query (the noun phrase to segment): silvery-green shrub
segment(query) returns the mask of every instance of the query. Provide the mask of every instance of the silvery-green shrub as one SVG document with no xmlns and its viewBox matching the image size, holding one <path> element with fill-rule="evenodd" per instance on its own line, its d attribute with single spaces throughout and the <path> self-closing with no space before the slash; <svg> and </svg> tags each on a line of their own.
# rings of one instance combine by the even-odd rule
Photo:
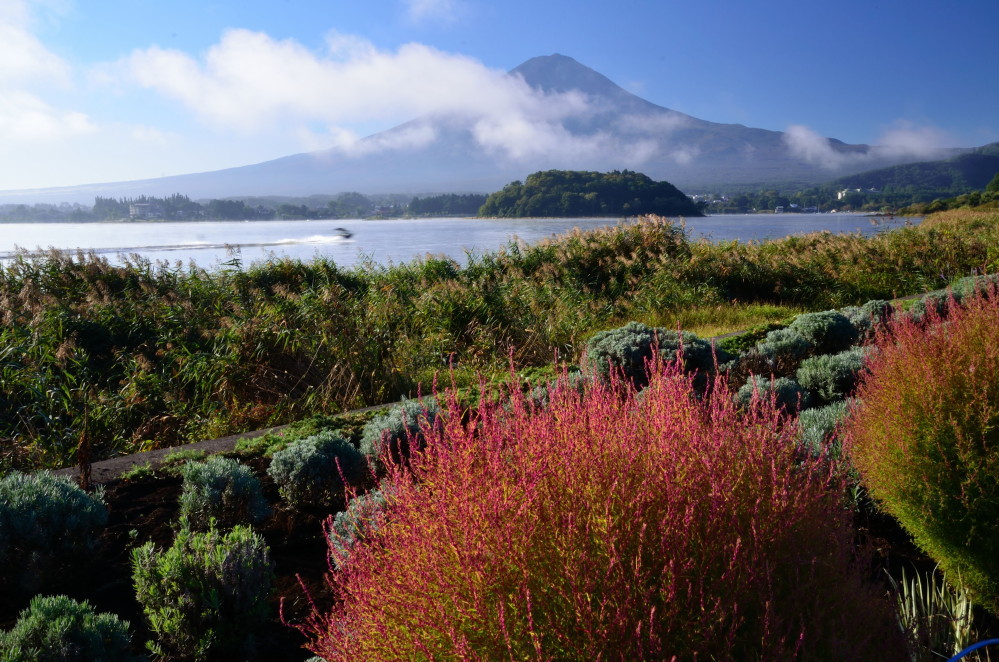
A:
<svg viewBox="0 0 999 662">
<path fill-rule="evenodd" d="M 264 497 L 260 481 L 247 466 L 233 459 L 216 456 L 204 462 L 188 462 L 181 470 L 183 481 L 182 493 L 179 500 L 181 516 L 196 530 L 208 530 L 213 520 L 220 528 L 230 528 L 237 524 L 259 525 L 269 516 L 270 509 Z"/>
<path fill-rule="evenodd" d="M 756 399 L 765 401 L 775 397 L 776 406 L 793 410 L 806 407 L 808 403 L 808 394 L 793 378 L 781 377 L 772 380 L 766 377 L 752 375 L 747 381 L 737 392 L 735 396 L 736 402 L 743 406 L 748 406 Z"/>
<path fill-rule="evenodd" d="M 375 417 L 364 426 L 360 442 L 360 451 L 376 469 L 383 469 L 386 460 L 393 463 L 405 462 L 414 450 L 421 448 L 425 442 L 422 430 L 424 426 L 432 429 L 442 424 L 439 405 L 433 396 L 420 399 L 406 400 L 392 407 L 385 413 Z"/>
<path fill-rule="evenodd" d="M 593 375 L 589 375 L 577 370 L 568 371 L 564 380 L 555 380 L 548 383 L 540 385 L 532 389 L 528 397 L 528 401 L 537 408 L 543 408 L 548 406 L 550 402 L 552 392 L 558 387 L 574 389 L 577 393 L 582 394 L 593 379 Z"/>
<path fill-rule="evenodd" d="M 586 347 L 586 360 L 588 368 L 592 373 L 605 379 L 614 371 L 619 371 L 622 377 L 639 389 L 647 384 L 647 365 L 656 352 L 663 360 L 671 361 L 680 353 L 685 370 L 711 371 L 715 365 L 715 351 L 709 343 L 691 332 L 671 330 L 660 327 L 651 327 L 638 322 L 630 322 L 625 326 L 597 333 L 588 340 Z M 723 363 L 733 358 L 725 352 L 718 350 L 718 362 Z"/>
<path fill-rule="evenodd" d="M 200 660 L 240 659 L 254 648 L 254 632 L 271 617 L 268 601 L 274 574 L 268 548 L 262 537 L 247 526 L 238 525 L 225 534 L 213 528 L 206 532 L 195 532 L 186 527 L 179 531 L 172 546 L 162 551 L 151 542 L 132 550 L 133 581 L 137 599 L 157 640 L 146 644 L 153 653 L 161 657 Z"/>
<path fill-rule="evenodd" d="M 795 330 L 784 328 L 769 332 L 762 341 L 755 346 L 751 351 L 765 358 L 769 363 L 775 363 L 781 359 L 793 361 L 799 361 L 813 351 L 815 345 Z"/>
<path fill-rule="evenodd" d="M 796 332 L 784 328 L 771 331 L 755 346 L 742 354 L 735 360 L 724 365 L 723 369 L 729 376 L 733 384 L 743 383 L 751 374 L 787 376 L 792 375 L 803 359 L 810 355 L 814 348 L 813 344 Z"/>
<path fill-rule="evenodd" d="M 994 287 L 999 286 L 999 274 L 989 274 L 991 275 L 972 276 L 964 277 L 955 282 L 951 289 L 957 297 L 962 298 L 977 294 L 987 296 Z"/>
<path fill-rule="evenodd" d="M 343 497 L 345 484 L 359 479 L 365 469 L 365 457 L 344 437 L 333 430 L 327 430 L 294 442 L 273 455 L 268 472 L 274 480 L 283 499 L 291 505 L 297 507 L 308 504 L 328 505 Z"/>
<path fill-rule="evenodd" d="M 34 596 L 27 608 L 22 611 L 14 627 L 8 631 L 0 631 L 0 658 L 6 662 L 130 662 L 142 659 L 130 652 L 129 623 L 110 613 L 97 613 L 87 601 L 79 602 L 64 595 L 50 596 Z"/>
<path fill-rule="evenodd" d="M 68 479 L 45 472 L 30 474 L 14 471 L 0 478 L 0 568 L 0 577 L 30 591 L 55 579 L 68 567 L 89 557 L 97 548 L 99 531 L 107 523 L 108 513 L 100 494 L 88 494 Z"/>
<path fill-rule="evenodd" d="M 840 425 L 845 419 L 855 399 L 849 399 L 831 403 L 825 406 L 807 409 L 799 413 L 798 424 L 801 446 L 809 454 L 816 457 L 825 455 L 831 459 L 838 459 L 841 454 L 841 440 L 839 436 L 834 434 Z"/>
<path fill-rule="evenodd" d="M 875 328 L 890 319 L 894 309 L 890 302 L 883 300 L 869 300 L 861 306 L 851 306 L 843 308 L 840 312 L 846 316 L 857 332 L 858 339 L 866 336 Z"/>
<path fill-rule="evenodd" d="M 813 345 L 815 354 L 821 354 L 838 352 L 848 348 L 858 339 L 858 333 L 854 326 L 846 316 L 835 310 L 821 312 L 805 313 L 797 316 L 786 329 L 790 332 L 796 333 Z"/>
<path fill-rule="evenodd" d="M 946 290 L 935 290 L 927 293 L 913 304 L 908 311 L 909 316 L 915 321 L 920 322 L 925 318 L 927 314 L 931 311 L 938 317 L 945 317 L 952 298 L 958 304 L 961 299 L 961 295 L 956 292 L 949 292 Z"/>
<path fill-rule="evenodd" d="M 797 382 L 810 393 L 814 401 L 822 403 L 831 403 L 845 399 L 856 387 L 858 375 L 863 367 L 868 350 L 862 347 L 855 347 L 842 352 L 812 357 L 804 360 L 796 373 Z"/>
<path fill-rule="evenodd" d="M 382 525 L 387 499 L 380 488 L 352 498 L 345 511 L 340 512 L 328 520 L 326 530 L 331 552 L 330 559 L 336 567 L 341 568 L 345 564 L 354 545 L 367 539 Z"/>
</svg>

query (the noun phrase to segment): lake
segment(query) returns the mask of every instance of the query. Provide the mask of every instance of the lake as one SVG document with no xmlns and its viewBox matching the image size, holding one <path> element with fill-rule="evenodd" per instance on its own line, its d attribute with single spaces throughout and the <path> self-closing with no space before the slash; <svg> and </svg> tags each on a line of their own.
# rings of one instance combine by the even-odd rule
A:
<svg viewBox="0 0 999 662">
<path fill-rule="evenodd" d="M 530 243 L 578 228 L 585 230 L 628 221 L 604 218 L 534 219 L 427 218 L 423 219 L 377 220 L 183 222 L 55 223 L 0 223 L 0 262 L 7 262 L 18 248 L 33 250 L 52 248 L 93 251 L 118 264 L 126 255 L 137 254 L 155 261 L 194 262 L 209 269 L 237 257 L 245 264 L 273 257 L 288 257 L 305 260 L 321 255 L 347 267 L 369 260 L 380 265 L 397 264 L 430 254 L 448 256 L 463 264 L 469 252 L 475 254 L 496 251 L 514 238 Z M 705 237 L 712 240 L 763 240 L 816 231 L 871 234 L 904 225 L 907 219 L 884 220 L 861 214 L 752 214 L 688 218 L 683 221 L 691 238 Z M 341 227 L 354 234 L 347 240 L 336 234 Z"/>
</svg>

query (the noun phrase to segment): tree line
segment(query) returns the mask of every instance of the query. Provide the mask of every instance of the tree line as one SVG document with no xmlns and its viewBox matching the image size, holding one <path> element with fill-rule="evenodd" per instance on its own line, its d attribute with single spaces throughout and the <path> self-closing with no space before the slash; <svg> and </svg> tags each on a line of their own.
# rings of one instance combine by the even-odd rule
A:
<svg viewBox="0 0 999 662">
<path fill-rule="evenodd" d="M 92 207 L 77 203 L 45 204 L 0 204 L 0 222 L 86 222 L 132 220 L 162 220 L 183 221 L 206 220 L 308 220 L 411 216 L 475 216 L 486 199 L 486 194 L 447 194 L 412 198 L 402 195 L 366 196 L 353 191 L 332 197 L 322 195 L 296 199 L 286 198 L 214 199 L 198 202 L 181 193 L 165 197 L 145 196 L 115 198 L 97 196 Z"/>
<path fill-rule="evenodd" d="M 972 180 L 976 186 L 968 186 L 964 177 L 955 177 L 950 184 L 936 188 L 926 188 L 916 184 L 887 183 L 883 188 L 869 187 L 847 187 L 846 184 L 868 185 L 878 183 L 877 179 L 843 179 L 833 183 L 792 192 L 783 193 L 775 189 L 739 192 L 698 194 L 693 197 L 705 211 L 712 214 L 734 213 L 743 214 L 772 211 L 779 207 L 786 213 L 813 211 L 817 212 L 846 211 L 927 210 L 931 211 L 964 206 L 977 206 L 994 200 L 988 188 L 996 185 L 994 177 L 999 173 L 999 162 L 987 177 L 978 173 Z M 933 177 L 943 177 L 938 171 Z M 929 172 L 921 168 L 915 169 L 920 172 Z"/>
</svg>

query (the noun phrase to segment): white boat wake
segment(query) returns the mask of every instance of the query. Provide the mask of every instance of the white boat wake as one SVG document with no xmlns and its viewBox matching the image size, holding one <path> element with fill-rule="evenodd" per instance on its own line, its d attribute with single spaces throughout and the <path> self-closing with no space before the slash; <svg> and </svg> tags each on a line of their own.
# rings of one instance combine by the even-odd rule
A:
<svg viewBox="0 0 999 662">
<path fill-rule="evenodd" d="M 135 253 L 163 252 L 199 249 L 216 249 L 237 250 L 261 247 L 314 244 L 318 245 L 343 243 L 350 241 L 348 232 L 346 236 L 342 234 L 328 235 L 313 235 L 305 237 L 243 242 L 219 242 L 197 241 L 168 244 L 130 246 L 94 247 L 67 247 L 51 246 L 44 248 L 27 249 L 18 246 L 12 251 L 0 251 L 0 260 L 10 260 L 21 254 L 27 257 L 40 256 L 54 250 L 69 253 L 78 253 L 102 255 L 111 254 L 129 255 Z"/>
</svg>

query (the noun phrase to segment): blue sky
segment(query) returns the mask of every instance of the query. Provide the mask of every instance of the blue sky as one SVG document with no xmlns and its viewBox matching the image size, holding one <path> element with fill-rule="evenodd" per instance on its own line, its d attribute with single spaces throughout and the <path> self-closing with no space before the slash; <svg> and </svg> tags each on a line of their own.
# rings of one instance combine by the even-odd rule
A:
<svg viewBox="0 0 999 662">
<path fill-rule="evenodd" d="M 768 0 L 619 0 L 612 2 L 524 0 L 271 0 L 267 2 L 190 0 L 0 0 L 0 190 L 146 178 L 238 166 L 305 151 L 349 147 L 362 137 L 429 112 L 518 113 L 544 112 L 517 97 L 524 91 L 505 83 L 501 74 L 533 56 L 562 52 L 650 101 L 707 120 L 778 130 L 792 129 L 855 143 L 902 145 L 914 151 L 932 146 L 975 146 L 999 140 L 999 38 L 999 3 L 994 0 L 839 2 Z"/>
</svg>

